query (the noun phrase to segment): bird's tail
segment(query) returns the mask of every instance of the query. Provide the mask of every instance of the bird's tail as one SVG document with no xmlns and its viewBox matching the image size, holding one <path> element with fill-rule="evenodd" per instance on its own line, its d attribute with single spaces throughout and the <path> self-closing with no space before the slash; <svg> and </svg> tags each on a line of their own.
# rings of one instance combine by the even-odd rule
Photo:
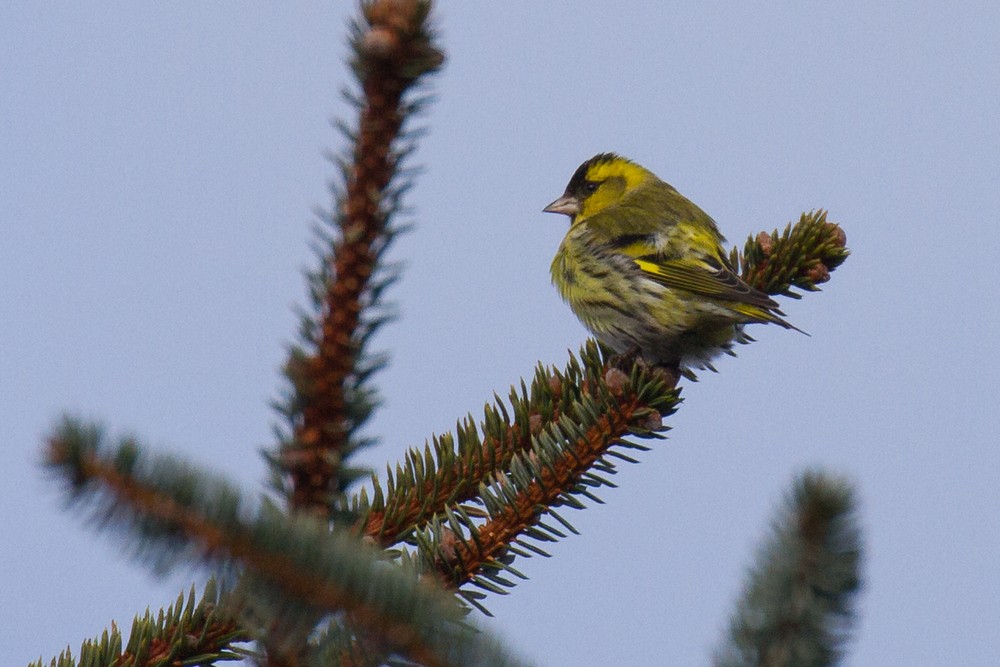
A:
<svg viewBox="0 0 1000 667">
<path fill-rule="evenodd" d="M 783 313 L 776 308 L 772 309 L 766 309 L 759 306 L 743 303 L 733 303 L 730 307 L 735 311 L 747 317 L 749 323 L 773 323 L 787 329 L 791 329 L 808 336 L 811 335 L 782 318 Z"/>
</svg>

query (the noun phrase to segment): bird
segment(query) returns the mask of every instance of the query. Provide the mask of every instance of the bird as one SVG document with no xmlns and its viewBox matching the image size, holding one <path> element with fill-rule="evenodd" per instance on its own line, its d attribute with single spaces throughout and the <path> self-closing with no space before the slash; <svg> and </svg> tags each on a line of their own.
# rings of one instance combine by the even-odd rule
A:
<svg viewBox="0 0 1000 667">
<path fill-rule="evenodd" d="M 577 317 L 598 340 L 619 355 L 637 356 L 650 365 L 674 370 L 695 379 L 692 369 L 715 369 L 711 361 L 721 353 L 733 354 L 732 343 L 753 340 L 742 331 L 747 323 L 769 323 L 801 331 L 785 320 L 775 301 L 739 278 L 722 247 L 726 240 L 708 214 L 646 168 L 615 153 L 599 153 L 579 166 L 562 195 L 542 210 L 568 216 L 570 225 L 550 266 L 552 283 Z"/>
</svg>

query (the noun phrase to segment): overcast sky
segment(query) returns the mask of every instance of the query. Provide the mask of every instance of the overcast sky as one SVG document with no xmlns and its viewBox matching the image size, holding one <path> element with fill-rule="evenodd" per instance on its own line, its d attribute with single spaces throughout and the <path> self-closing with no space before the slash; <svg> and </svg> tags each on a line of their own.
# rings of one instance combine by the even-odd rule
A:
<svg viewBox="0 0 1000 667">
<path fill-rule="evenodd" d="M 438 5 L 439 27 L 448 56 L 416 160 L 427 169 L 409 199 L 416 227 L 392 253 L 407 269 L 393 293 L 402 317 L 378 339 L 394 361 L 378 380 L 386 400 L 371 428 L 385 443 L 361 456 L 379 469 L 519 381 L 540 361 L 561 366 L 587 335 L 549 284 L 548 264 L 566 228 L 565 218 L 541 214 L 581 161 L 600 151 L 616 150 L 647 166 L 707 210 L 734 244 L 822 206 L 844 227 L 853 255 L 822 292 L 782 307 L 811 338 L 770 326 L 750 331 L 759 340 L 685 390 L 668 439 L 618 475 L 619 489 L 602 492 L 606 504 L 569 516 L 582 533 L 552 547 L 553 558 L 518 563 L 532 579 L 491 604 L 489 626 L 539 665 L 707 664 L 774 507 L 797 473 L 814 465 L 846 475 L 858 485 L 867 544 L 861 623 L 846 665 L 995 665 L 1000 655 L 1000 441 L 997 424 L 1000 113 L 1000 5 L 994 2 L 472 3 L 451 0 Z M 22 664 L 99 634 L 113 619 L 127 629 L 134 614 L 166 605 L 202 575 L 188 571 L 160 580 L 127 558 L 114 535 L 96 535 L 79 516 L 62 511 L 58 490 L 38 466 L 41 439 L 63 410 L 105 420 L 113 432 L 136 432 L 154 447 L 228 475 L 251 493 L 264 488 L 265 468 L 256 450 L 270 445 L 285 346 L 294 336 L 314 207 L 328 205 L 326 151 L 341 146 L 327 120 L 349 112 L 336 93 L 345 84 L 345 9 L 336 2 L 245 3 L 9 2 L 0 5 L 0 414 L 6 462 L 0 473 L 0 643 L 5 664 Z"/>
</svg>

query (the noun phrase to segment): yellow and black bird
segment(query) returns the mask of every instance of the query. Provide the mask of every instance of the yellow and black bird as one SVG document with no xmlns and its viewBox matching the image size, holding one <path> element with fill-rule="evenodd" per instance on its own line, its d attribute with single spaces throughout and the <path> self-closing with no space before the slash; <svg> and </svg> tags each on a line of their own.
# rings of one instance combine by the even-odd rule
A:
<svg viewBox="0 0 1000 667">
<path fill-rule="evenodd" d="M 570 217 L 570 227 L 551 264 L 552 282 L 580 320 L 602 342 L 620 354 L 638 353 L 650 364 L 680 368 L 711 368 L 710 359 L 749 338 L 741 331 L 747 323 L 772 323 L 796 329 L 782 318 L 776 302 L 738 277 L 729 263 L 723 245 L 725 241 L 712 218 L 668 184 L 643 167 L 613 153 L 601 153 L 583 163 L 573 175 L 563 195 L 543 210 Z"/>
</svg>

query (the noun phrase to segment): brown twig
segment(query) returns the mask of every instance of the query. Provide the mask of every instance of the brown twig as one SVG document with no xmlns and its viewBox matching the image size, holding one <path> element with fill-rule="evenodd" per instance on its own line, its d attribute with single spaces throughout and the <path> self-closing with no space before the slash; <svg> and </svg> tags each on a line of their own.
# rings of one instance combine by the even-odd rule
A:
<svg viewBox="0 0 1000 667">
<path fill-rule="evenodd" d="M 541 467 L 539 477 L 526 487 L 519 489 L 514 498 L 506 503 L 502 511 L 494 514 L 478 529 L 476 538 L 457 541 L 454 545 L 454 558 L 441 563 L 440 572 L 447 585 L 457 587 L 471 580 L 482 567 L 496 560 L 513 541 L 541 518 L 546 509 L 559 505 L 562 498 L 576 487 L 582 476 L 633 428 L 640 422 L 657 428 L 660 423 L 660 414 L 652 414 L 648 405 L 633 395 L 620 402 L 618 410 L 607 413 L 553 465 Z"/>
<path fill-rule="evenodd" d="M 349 417 L 346 392 L 357 365 L 357 337 L 363 309 L 363 297 L 375 270 L 378 248 L 385 240 L 385 217 L 382 199 L 397 167 L 392 145 L 399 136 L 405 113 L 402 97 L 420 76 L 438 67 L 443 58 L 431 43 L 426 24 L 429 3 L 416 0 L 380 0 L 362 6 L 368 28 L 355 39 L 355 68 L 361 83 L 363 97 L 353 154 L 353 163 L 347 176 L 346 197 L 338 214 L 341 235 L 333 250 L 331 280 L 327 288 L 318 343 L 314 354 L 295 360 L 294 374 L 303 379 L 298 385 L 302 413 L 294 434 L 294 445 L 283 450 L 280 463 L 291 480 L 290 504 L 293 509 L 311 511 L 327 517 L 334 497 L 341 492 L 339 474 L 345 450 Z"/>
<path fill-rule="evenodd" d="M 515 400 L 528 401 L 527 428 L 516 422 L 483 428 L 482 441 L 473 451 L 461 448 L 424 478 L 412 483 L 397 483 L 396 493 L 387 499 L 383 508 L 375 508 L 362 516 L 355 531 L 384 547 L 394 545 L 415 526 L 423 525 L 447 507 L 478 499 L 480 485 L 493 476 L 507 472 L 513 456 L 531 451 L 533 438 L 548 426 L 558 423 L 565 413 L 574 414 L 573 404 L 583 395 L 596 395 L 599 391 L 597 374 L 611 391 L 610 399 L 622 404 L 631 399 L 622 393 L 631 380 L 629 374 L 622 369 L 630 370 L 635 358 L 610 357 L 597 371 L 596 376 L 582 377 L 578 386 L 568 387 L 564 375 L 548 371 L 535 379 L 529 396 Z M 676 387 L 676 378 L 662 368 L 646 369 L 663 383 L 663 391 Z M 466 428 L 471 432 L 477 428 L 470 419 Z M 419 457 L 419 452 L 412 451 L 407 459 Z"/>
<path fill-rule="evenodd" d="M 386 510 L 373 511 L 364 516 L 358 531 L 363 536 L 372 538 L 383 547 L 390 546 L 398 541 L 402 534 L 423 523 L 442 511 L 446 504 L 465 502 L 477 496 L 479 484 L 496 471 L 503 468 L 516 452 L 523 452 L 530 448 L 530 435 L 525 435 L 519 427 L 511 424 L 502 438 L 485 438 L 478 456 L 461 456 L 451 465 L 438 469 L 432 478 L 406 490 L 402 496 L 388 500 Z"/>
<path fill-rule="evenodd" d="M 827 214 L 823 209 L 802 214 L 798 223 L 787 226 L 781 234 L 776 230 L 770 234 L 762 232 L 746 241 L 742 256 L 738 256 L 734 247 L 732 255 L 735 264 L 742 266 L 742 278 L 750 285 L 769 294 L 796 295 L 789 290 L 793 287 L 808 291 L 818 290 L 817 285 L 829 281 L 831 273 L 845 261 L 850 252 L 846 248 L 846 234 L 839 225 L 827 221 Z"/>
</svg>

